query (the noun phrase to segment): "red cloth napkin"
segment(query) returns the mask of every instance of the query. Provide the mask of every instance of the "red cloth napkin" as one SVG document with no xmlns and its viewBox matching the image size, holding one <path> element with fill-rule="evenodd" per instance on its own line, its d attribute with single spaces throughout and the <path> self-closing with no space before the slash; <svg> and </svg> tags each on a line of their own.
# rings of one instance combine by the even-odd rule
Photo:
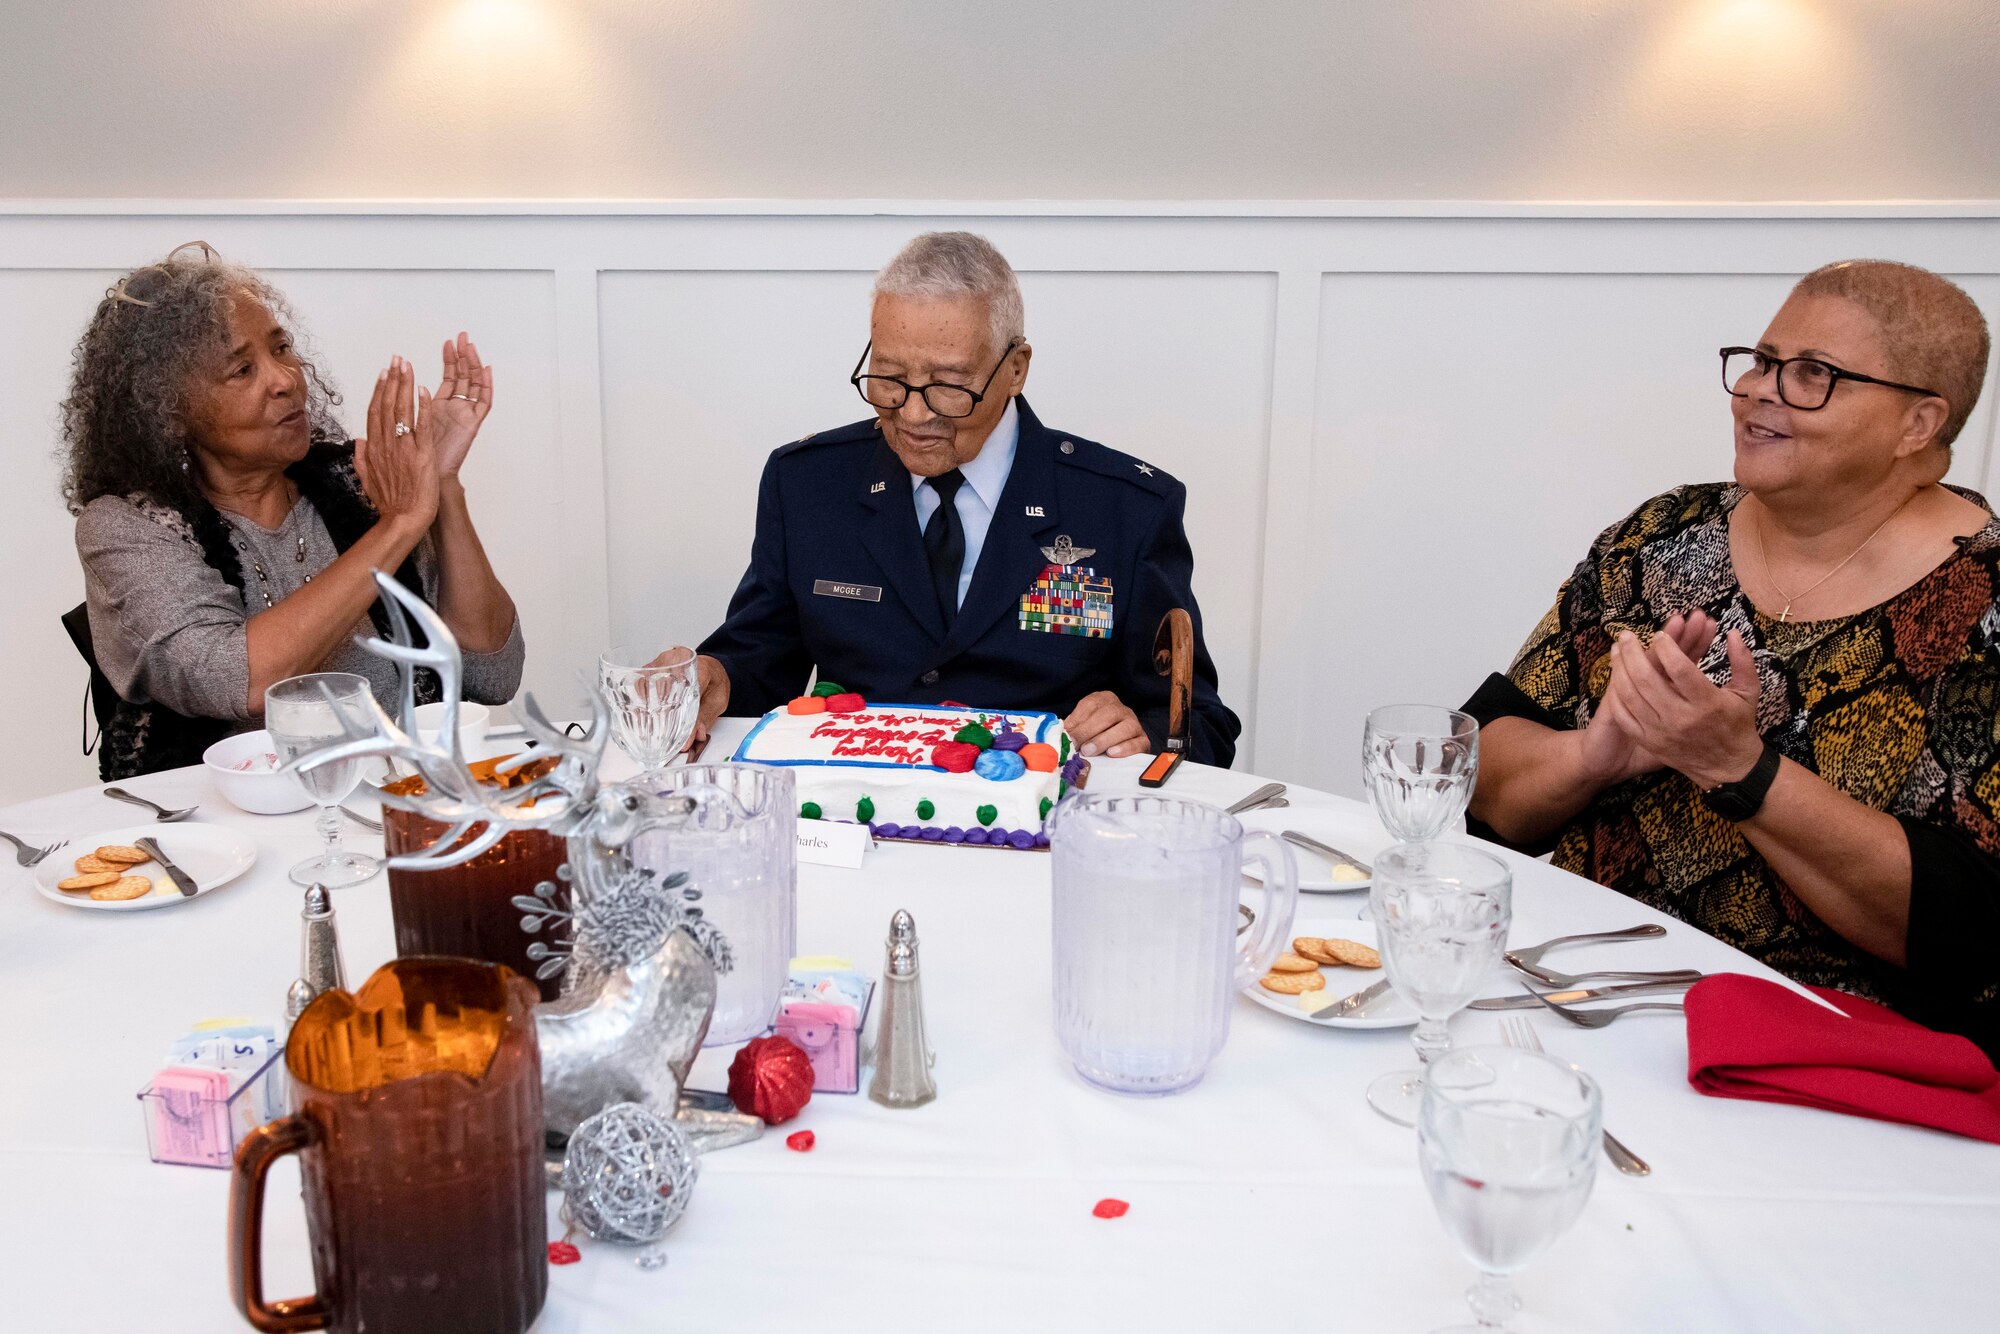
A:
<svg viewBox="0 0 2000 1334">
<path fill-rule="evenodd" d="M 1875 1003 L 1842 993 L 1813 989 L 1847 1014 L 1845 1018 L 1772 981 L 1735 974 L 1717 974 L 1698 982 L 1686 995 L 1689 1081 L 1696 1090 L 1709 1095 L 1790 1103 L 1932 1128 L 2000 1144 L 2000 1074 L 1978 1046 L 1965 1037 L 1932 1031 Z"/>
</svg>

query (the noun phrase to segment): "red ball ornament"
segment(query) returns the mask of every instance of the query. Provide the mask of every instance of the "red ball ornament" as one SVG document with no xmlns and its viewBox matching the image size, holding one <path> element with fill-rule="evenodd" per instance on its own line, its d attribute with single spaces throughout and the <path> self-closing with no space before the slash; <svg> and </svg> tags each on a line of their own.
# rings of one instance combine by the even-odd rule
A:
<svg viewBox="0 0 2000 1334">
<path fill-rule="evenodd" d="M 980 754 L 979 748 L 969 743 L 952 741 L 938 743 L 934 748 L 931 759 L 932 764 L 948 772 L 960 773 L 971 772 Z"/>
<path fill-rule="evenodd" d="M 755 1115 L 771 1126 L 783 1123 L 795 1117 L 810 1101 L 815 1075 L 808 1055 L 785 1037 L 774 1036 L 752 1039 L 735 1056 L 729 1069 L 728 1092 L 738 1111 Z"/>
<path fill-rule="evenodd" d="M 826 700 L 826 712 L 838 714 L 860 711 L 866 708 L 866 701 L 860 693 L 849 692 L 829 696 Z"/>
</svg>

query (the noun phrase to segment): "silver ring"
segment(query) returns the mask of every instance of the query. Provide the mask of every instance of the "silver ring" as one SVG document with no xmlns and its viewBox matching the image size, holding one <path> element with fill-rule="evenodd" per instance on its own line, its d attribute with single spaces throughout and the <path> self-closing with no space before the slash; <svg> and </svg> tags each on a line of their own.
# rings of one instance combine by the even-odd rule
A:
<svg viewBox="0 0 2000 1334">
<path fill-rule="evenodd" d="M 395 425 L 393 434 L 397 437 L 404 437 L 411 434 L 411 428 L 405 423 L 399 421 Z"/>
<path fill-rule="evenodd" d="M 447 397 L 450 399 L 477 402 L 477 399 L 465 394 L 454 394 Z"/>
</svg>

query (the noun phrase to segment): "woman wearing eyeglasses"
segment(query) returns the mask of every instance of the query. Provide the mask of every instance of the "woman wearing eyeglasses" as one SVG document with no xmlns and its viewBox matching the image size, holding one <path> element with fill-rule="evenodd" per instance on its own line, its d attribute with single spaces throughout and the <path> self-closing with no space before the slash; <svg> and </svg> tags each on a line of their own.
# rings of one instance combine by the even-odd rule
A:
<svg viewBox="0 0 2000 1334">
<path fill-rule="evenodd" d="M 1467 707 L 1483 722 L 1481 775 L 1471 812 L 1487 831 L 1702 928 L 1795 979 L 1880 1000 L 1931 1026 L 1965 1033 L 2000 1053 L 2000 623 L 2000 524 L 1980 496 L 1943 484 L 1951 448 L 1979 396 L 1990 347 L 1986 323 L 1968 295 L 1944 278 L 1904 264 L 1861 261 L 1830 265 L 1802 278 L 1754 348 L 1723 348 L 1723 379 L 1734 416 L 1734 484 L 1688 485 L 1648 501 L 1600 536 L 1505 674 L 1492 676 Z"/>
<path fill-rule="evenodd" d="M 471 519 L 459 471 L 492 404 L 492 374 L 464 334 L 444 347 L 444 377 L 435 394 L 417 388 L 411 364 L 397 357 L 374 383 L 364 438 L 350 442 L 332 412 L 339 400 L 297 348 L 281 294 L 250 270 L 218 262 L 205 244 L 196 243 L 127 276 L 107 292 L 74 352 L 71 390 L 63 406 L 66 499 L 74 512 L 93 656 L 115 695 L 98 762 L 107 780 L 195 762 L 214 739 L 257 725 L 266 686 L 287 677 L 322 670 L 363 674 L 386 704 L 399 688 L 394 667 L 356 647 L 352 638 L 386 629 L 373 584 L 374 569 L 391 571 L 438 609 L 464 650 L 466 697 L 491 704 L 509 700 L 519 683 L 525 649 L 513 603 L 491 568 Z"/>
</svg>

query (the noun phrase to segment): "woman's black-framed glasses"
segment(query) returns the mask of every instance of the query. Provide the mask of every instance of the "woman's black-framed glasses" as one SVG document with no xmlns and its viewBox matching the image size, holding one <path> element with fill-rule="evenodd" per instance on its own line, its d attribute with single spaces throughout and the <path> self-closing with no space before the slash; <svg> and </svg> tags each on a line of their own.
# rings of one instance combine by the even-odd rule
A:
<svg viewBox="0 0 2000 1334">
<path fill-rule="evenodd" d="M 1780 400 L 1796 410 L 1813 411 L 1825 407 L 1839 381 L 1846 380 L 1886 387 L 1929 397 L 1944 397 L 1935 390 L 1890 381 L 1836 367 L 1818 359 L 1806 357 L 1777 359 L 1751 347 L 1721 347 L 1723 383 L 1732 396 L 1748 398 L 1751 386 L 1775 369 Z"/>
<path fill-rule="evenodd" d="M 888 410 L 901 409 L 912 392 L 919 393 L 931 411 L 939 417 L 955 419 L 969 416 L 983 399 L 998 371 L 1022 340 L 1016 338 L 1009 341 L 985 382 L 978 391 L 962 386 L 939 382 L 918 386 L 894 377 L 860 374 L 872 348 L 872 341 L 865 347 L 850 379 L 860 395 L 873 407 Z"/>
</svg>

